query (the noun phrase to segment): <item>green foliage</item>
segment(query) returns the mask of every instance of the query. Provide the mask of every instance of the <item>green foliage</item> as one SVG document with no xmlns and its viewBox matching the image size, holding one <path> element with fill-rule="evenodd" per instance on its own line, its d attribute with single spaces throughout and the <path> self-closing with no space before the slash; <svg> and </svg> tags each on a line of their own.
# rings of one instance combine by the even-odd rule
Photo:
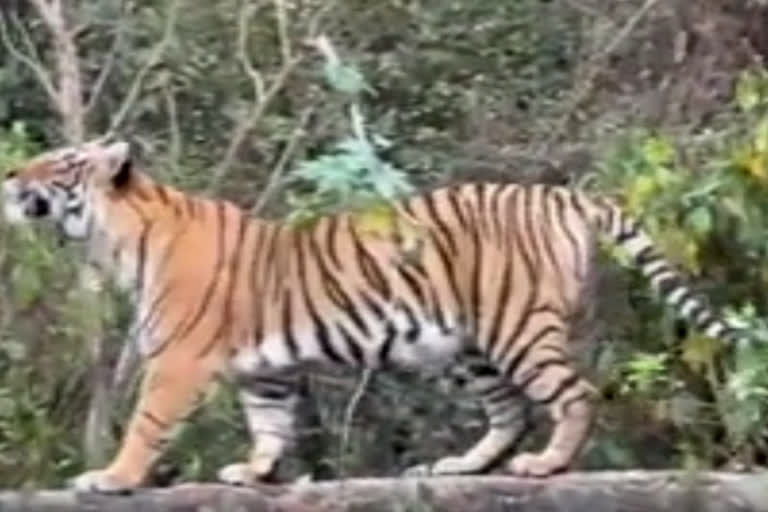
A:
<svg viewBox="0 0 768 512">
<path fill-rule="evenodd" d="M 669 355 L 665 353 L 657 354 L 638 354 L 632 359 L 625 364 L 626 371 L 626 375 L 623 380 L 621 390 L 624 393 L 636 392 L 643 393 L 648 393 L 658 386 L 663 386 L 667 384 L 668 372 L 668 363 Z"/>
<path fill-rule="evenodd" d="M 323 66 L 323 71 L 324 77 L 333 90 L 349 95 L 357 95 L 365 91 L 372 91 L 371 87 L 366 82 L 364 77 L 361 72 L 357 67 L 336 60 L 328 59 Z"/>
<path fill-rule="evenodd" d="M 764 70 L 746 71 L 737 83 L 733 110 L 728 113 L 727 125 L 677 141 L 672 137 L 640 130 L 633 131 L 611 149 L 597 167 L 595 181 L 599 189 L 616 194 L 629 211 L 642 218 L 643 224 L 671 259 L 703 280 L 712 275 L 723 284 L 709 283 L 708 295 L 717 298 L 721 306 L 734 302 L 745 304 L 738 310 L 727 310 L 731 323 L 744 326 L 753 338 L 767 341 L 764 319 L 755 313 L 766 309 L 764 289 L 768 278 L 768 208 L 760 196 L 765 194 L 768 148 L 768 76 Z M 661 419 L 688 430 L 684 443 L 693 454 L 736 458 L 750 464 L 754 452 L 765 449 L 765 419 L 768 409 L 765 369 L 768 365 L 768 349 L 743 346 L 723 362 L 720 356 L 728 354 L 717 342 L 691 332 L 681 340 L 667 329 L 649 328 L 648 324 L 633 330 L 632 337 L 646 350 L 656 345 L 658 352 L 635 354 L 626 362 L 619 384 L 622 392 L 655 403 Z M 723 425 L 727 443 L 721 447 L 712 445 L 715 425 Z M 670 345 L 682 342 L 680 356 L 672 360 Z M 644 286 L 638 276 L 636 288 Z"/>
<path fill-rule="evenodd" d="M 63 476 L 72 474 L 82 463 L 78 436 L 82 425 L 72 410 L 85 410 L 87 396 L 82 387 L 85 371 L 84 363 L 83 322 L 94 317 L 94 309 L 77 308 L 74 263 L 78 260 L 72 249 L 60 248 L 55 235 L 45 226 L 32 225 L 10 230 L 0 225 L 0 269 L 6 277 L 0 283 L 0 393 L 0 479 L 5 485 L 38 487 L 60 482 Z M 17 123 L 8 131 L 0 133 L 0 169 L 5 171 L 39 151 L 39 147 L 31 142 L 23 124 Z"/>
<path fill-rule="evenodd" d="M 312 192 L 301 194 L 289 194 L 288 199 L 292 211 L 288 218 L 289 222 L 307 222 L 319 216 L 343 210 L 365 209 L 389 202 L 412 191 L 407 175 L 392 164 L 381 159 L 374 144 L 366 133 L 363 119 L 357 100 L 357 95 L 364 90 L 370 90 L 361 72 L 354 66 L 341 62 L 334 54 L 326 56 L 324 76 L 330 86 L 338 92 L 351 97 L 353 101 L 350 111 L 350 122 L 354 136 L 348 136 L 338 142 L 330 153 L 322 155 L 312 160 L 300 162 L 292 174 L 293 184 L 309 184 Z M 385 140 L 380 137 L 373 137 L 380 144 L 386 144 Z"/>
<path fill-rule="evenodd" d="M 38 149 L 29 139 L 26 126 L 23 122 L 17 121 L 12 123 L 9 130 L 0 131 L 0 172 L 5 173 L 17 163 L 31 155 Z"/>
<path fill-rule="evenodd" d="M 313 184 L 313 190 L 309 195 L 289 195 L 292 212 L 289 219 L 299 221 L 342 210 L 365 207 L 382 200 L 390 201 L 412 190 L 404 173 L 389 163 L 381 160 L 377 155 L 372 143 L 365 138 L 349 137 L 339 143 L 332 154 L 323 155 L 311 161 L 302 162 L 293 173 L 294 179 Z"/>
</svg>

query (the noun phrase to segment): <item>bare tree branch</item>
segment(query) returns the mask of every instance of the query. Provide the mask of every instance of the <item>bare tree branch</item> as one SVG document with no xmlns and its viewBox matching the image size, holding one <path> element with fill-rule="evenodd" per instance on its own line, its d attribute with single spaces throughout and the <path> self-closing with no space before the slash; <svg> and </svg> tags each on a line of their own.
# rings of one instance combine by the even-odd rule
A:
<svg viewBox="0 0 768 512">
<path fill-rule="evenodd" d="M 616 50 L 621 43 L 625 41 L 638 24 L 660 0 L 646 0 L 642 6 L 628 19 L 607 44 L 601 46 L 601 50 L 590 58 L 587 64 L 588 72 L 581 84 L 573 92 L 564 113 L 558 121 L 538 153 L 540 155 L 551 152 L 552 145 L 556 143 L 565 131 L 566 127 L 577 110 L 593 91 L 593 85 L 601 70 L 601 63 Z"/>
<path fill-rule="evenodd" d="M 171 168 L 174 173 L 178 172 L 182 151 L 182 136 L 178 121 L 178 111 L 176 103 L 176 99 L 171 85 L 167 85 L 163 89 L 163 96 L 165 100 L 166 108 L 168 115 L 168 126 L 170 143 L 168 153 L 168 158 Z"/>
<path fill-rule="evenodd" d="M 308 44 L 316 49 L 325 59 L 329 65 L 336 66 L 340 65 L 340 59 L 330 40 L 326 34 L 319 34 L 318 36 L 308 40 Z"/>
<path fill-rule="evenodd" d="M 162 38 L 152 50 L 147 60 L 137 74 L 129 89 L 127 94 L 116 114 L 112 117 L 108 131 L 109 134 L 114 133 L 120 126 L 124 122 L 125 118 L 137 99 L 143 85 L 143 81 L 150 70 L 159 63 L 167 47 L 170 43 L 174 35 L 174 31 L 178 15 L 178 11 L 180 4 L 180 0 L 173 0 L 168 8 L 166 16 L 166 21 Z"/>
<path fill-rule="evenodd" d="M 92 87 L 85 109 L 86 115 L 92 111 L 99 99 L 113 68 L 120 50 L 124 41 L 125 23 L 120 20 L 115 29 L 115 34 L 109 51 L 102 65 L 98 76 Z M 122 4 L 120 11 L 124 11 Z"/>
<path fill-rule="evenodd" d="M 254 88 L 254 102 L 260 103 L 265 93 L 265 87 L 262 74 L 253 65 L 248 54 L 247 44 L 248 40 L 248 28 L 253 15 L 257 9 L 257 5 L 246 2 L 243 6 L 239 18 L 237 40 L 237 58 L 240 62 L 245 72 L 251 80 Z"/>
<path fill-rule="evenodd" d="M 313 105 L 304 110 L 297 125 L 294 129 L 276 164 L 273 168 L 266 186 L 251 210 L 254 215 L 260 213 L 266 204 L 275 193 L 286 169 L 287 165 L 294 153 L 300 141 L 306 133 L 306 128 L 310 120 L 316 109 L 317 108 Z"/>
<path fill-rule="evenodd" d="M 291 55 L 292 55 L 290 38 L 288 32 L 288 22 L 284 0 L 274 0 L 274 6 L 276 14 L 281 53 L 283 63 L 291 61 Z"/>
<path fill-rule="evenodd" d="M 306 32 L 308 41 L 314 39 L 321 31 L 320 26 L 326 14 L 328 13 L 336 6 L 337 0 L 326 0 L 309 21 Z"/>
<path fill-rule="evenodd" d="M 82 442 L 84 454 L 89 465 L 99 465 L 105 462 L 108 448 L 112 441 L 110 433 L 108 429 L 112 402 L 109 395 L 109 369 L 105 361 L 105 345 L 102 324 L 104 302 L 102 296 L 104 292 L 103 277 L 95 267 L 84 263 L 79 271 L 80 287 L 83 292 L 78 297 L 82 311 L 87 311 L 85 330 L 88 341 L 90 399 L 86 417 Z"/>
<path fill-rule="evenodd" d="M 603 12 L 596 8 L 592 6 L 586 4 L 578 0 L 565 0 L 565 3 L 572 7 L 573 9 L 578 11 L 591 17 L 608 20 L 609 22 L 613 23 L 613 20 Z"/>
<path fill-rule="evenodd" d="M 282 27 L 278 26 L 279 42 L 284 59 L 280 69 L 274 77 L 270 86 L 266 90 L 261 73 L 254 68 L 247 54 L 247 21 L 254 11 L 253 7 L 246 3 L 243 7 L 240 17 L 240 24 L 238 34 L 238 55 L 245 71 L 253 81 L 255 93 L 255 104 L 248 115 L 244 116 L 236 125 L 231 136 L 229 145 L 220 163 L 213 171 L 209 190 L 215 190 L 234 164 L 237 153 L 250 132 L 257 125 L 272 102 L 282 89 L 287 79 L 305 56 L 291 53 L 290 44 L 287 40 L 287 20 L 280 20 L 285 16 L 284 5 L 280 0 L 275 0 L 275 8 L 283 10 L 277 14 L 278 24 L 285 24 Z M 307 25 L 307 39 L 311 41 L 315 38 L 321 18 L 336 2 L 328 1 L 312 16 Z"/>
<path fill-rule="evenodd" d="M 71 143 L 81 143 L 85 137 L 85 124 L 83 104 L 82 85 L 77 48 L 73 39 L 64 14 L 61 0 L 29 0 L 35 7 L 38 13 L 44 21 L 51 35 L 55 53 L 55 64 L 57 72 L 58 93 L 56 97 L 56 103 L 63 125 L 63 136 Z"/>
<path fill-rule="evenodd" d="M 287 61 L 283 61 L 281 69 L 273 79 L 269 89 L 266 89 L 262 74 L 254 67 L 248 54 L 247 41 L 249 22 L 255 11 L 255 6 L 247 1 L 243 6 L 239 19 L 237 42 L 238 50 L 238 57 L 245 72 L 252 79 L 254 90 L 254 105 L 248 115 L 244 116 L 234 128 L 230 143 L 220 164 L 214 169 L 210 189 L 216 189 L 234 163 L 237 152 L 250 132 L 257 124 L 272 101 L 280 91 L 288 77 L 301 60 L 301 57 L 290 57 Z"/>
<path fill-rule="evenodd" d="M 13 11 L 10 15 L 15 29 L 19 34 L 23 42 L 27 54 L 35 61 L 43 64 L 43 60 L 40 56 L 29 32 L 19 17 L 18 12 Z"/>
<path fill-rule="evenodd" d="M 248 116 L 242 119 L 234 131 L 230 144 L 221 163 L 213 172 L 212 188 L 216 189 L 233 164 L 238 150 L 252 129 L 257 124 L 264 114 L 271 102 L 282 89 L 287 79 L 302 59 L 301 57 L 293 57 L 291 61 L 282 68 L 262 97 L 262 101 L 258 103 Z"/>
<path fill-rule="evenodd" d="M 369 368 L 363 370 L 358 384 L 345 410 L 339 447 L 339 452 L 338 457 L 340 462 L 344 460 L 343 457 L 344 453 L 347 449 L 349 442 L 349 436 L 352 422 L 354 415 L 370 381 L 373 370 Z M 343 471 L 343 466 L 341 463 L 340 467 Z"/>
<path fill-rule="evenodd" d="M 12 57 L 28 67 L 32 71 L 51 102 L 55 105 L 58 101 L 58 94 L 50 74 L 45 68 L 43 64 L 31 56 L 24 53 L 17 48 L 11 41 L 5 16 L 0 9 L 0 36 L 5 47 Z"/>
</svg>

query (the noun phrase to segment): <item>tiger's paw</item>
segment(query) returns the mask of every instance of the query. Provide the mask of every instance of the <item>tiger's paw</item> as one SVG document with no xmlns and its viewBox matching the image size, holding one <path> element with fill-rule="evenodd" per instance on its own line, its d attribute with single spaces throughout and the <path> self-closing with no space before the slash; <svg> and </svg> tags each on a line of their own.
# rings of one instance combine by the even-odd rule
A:
<svg viewBox="0 0 768 512">
<path fill-rule="evenodd" d="M 274 481 L 276 476 L 276 465 L 274 461 L 268 461 L 264 460 L 260 465 L 258 460 L 250 463 L 236 463 L 225 466 L 219 470 L 217 475 L 219 480 L 224 483 L 237 486 L 249 486 L 260 483 L 269 483 Z"/>
<path fill-rule="evenodd" d="M 94 470 L 83 473 L 76 477 L 71 481 L 70 486 L 77 491 L 84 492 L 95 492 L 107 494 L 121 494 L 129 492 L 138 486 L 121 481 L 105 470 Z"/>
<path fill-rule="evenodd" d="M 567 464 L 563 462 L 562 458 L 544 453 L 540 454 L 532 453 L 520 453 L 511 459 L 507 466 L 508 471 L 516 476 L 542 478 L 547 477 L 562 472 L 566 469 Z"/>
<path fill-rule="evenodd" d="M 406 469 L 402 474 L 403 477 L 421 477 L 447 475 L 457 475 L 476 474 L 482 471 L 483 467 L 477 463 L 477 461 L 470 460 L 462 456 L 448 456 L 438 460 L 433 464 L 419 464 Z"/>
<path fill-rule="evenodd" d="M 477 464 L 477 462 L 461 456 L 450 456 L 439 459 L 432 467 L 431 474 L 436 475 L 449 475 L 472 474 L 478 473 L 482 470 L 482 466 Z"/>
<path fill-rule="evenodd" d="M 217 476 L 220 481 L 229 485 L 242 486 L 249 486 L 259 481 L 258 477 L 250 466 L 245 463 L 236 463 L 225 466 L 219 470 Z"/>
<path fill-rule="evenodd" d="M 401 476 L 407 478 L 420 478 L 430 476 L 432 475 L 432 467 L 428 464 L 419 464 L 406 468 L 401 474 Z"/>
</svg>

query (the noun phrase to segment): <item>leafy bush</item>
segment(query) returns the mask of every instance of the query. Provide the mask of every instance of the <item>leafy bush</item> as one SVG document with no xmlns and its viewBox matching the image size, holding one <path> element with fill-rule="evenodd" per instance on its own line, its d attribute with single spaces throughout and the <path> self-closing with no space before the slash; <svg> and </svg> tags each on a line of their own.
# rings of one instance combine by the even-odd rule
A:
<svg viewBox="0 0 768 512">
<path fill-rule="evenodd" d="M 679 136 L 634 129 L 609 150 L 590 178 L 598 189 L 618 196 L 627 210 L 638 217 L 671 260 L 706 284 L 700 285 L 719 305 L 740 304 L 739 309 L 725 308 L 730 321 L 750 329 L 755 339 L 767 341 L 765 324 L 755 311 L 766 311 L 765 285 L 768 281 L 768 204 L 763 199 L 768 182 L 768 76 L 764 69 L 744 72 L 736 89 L 734 105 L 704 132 Z M 678 333 L 680 326 L 672 322 L 646 322 L 649 315 L 668 315 L 645 291 L 644 279 L 637 274 L 632 293 L 643 295 L 637 302 L 641 311 L 638 320 L 626 326 L 625 336 L 643 348 L 618 367 L 614 378 L 620 395 L 643 400 L 661 422 L 669 422 L 684 433 L 679 446 L 696 455 L 702 464 L 709 465 L 732 459 L 754 464 L 756 456 L 765 457 L 768 437 L 764 419 L 768 413 L 768 350 L 760 345 L 727 350 L 698 333 Z"/>
<path fill-rule="evenodd" d="M 0 282 L 0 363 L 0 479 L 7 485 L 45 485 L 58 474 L 69 473 L 79 460 L 77 452 L 77 424 L 67 408 L 83 403 L 85 396 L 81 391 L 83 368 L 78 359 L 82 351 L 79 347 L 76 324 L 67 324 L 52 320 L 67 309 L 70 303 L 67 299 L 52 303 L 45 299 L 52 294 L 65 298 L 68 284 L 72 282 L 72 259 L 57 248 L 54 239 L 46 229 L 10 229 L 0 226 L 0 268 L 6 278 Z M 16 123 L 10 130 L 0 133 L 0 169 L 6 170 L 40 150 L 30 140 L 23 124 Z M 55 371 L 62 366 L 70 369 L 65 374 Z"/>
</svg>

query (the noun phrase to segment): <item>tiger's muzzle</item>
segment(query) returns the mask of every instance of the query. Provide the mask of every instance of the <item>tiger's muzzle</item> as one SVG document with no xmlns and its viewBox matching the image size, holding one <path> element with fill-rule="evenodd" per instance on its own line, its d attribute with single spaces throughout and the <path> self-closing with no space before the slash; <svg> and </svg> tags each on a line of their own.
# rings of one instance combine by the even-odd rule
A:
<svg viewBox="0 0 768 512">
<path fill-rule="evenodd" d="M 2 188 L 2 194 L 4 214 L 5 220 L 10 224 L 17 224 L 24 223 L 31 219 L 38 219 L 50 216 L 52 212 L 52 200 L 48 193 L 40 187 L 26 186 L 19 181 L 12 172 L 4 180 Z"/>
</svg>

